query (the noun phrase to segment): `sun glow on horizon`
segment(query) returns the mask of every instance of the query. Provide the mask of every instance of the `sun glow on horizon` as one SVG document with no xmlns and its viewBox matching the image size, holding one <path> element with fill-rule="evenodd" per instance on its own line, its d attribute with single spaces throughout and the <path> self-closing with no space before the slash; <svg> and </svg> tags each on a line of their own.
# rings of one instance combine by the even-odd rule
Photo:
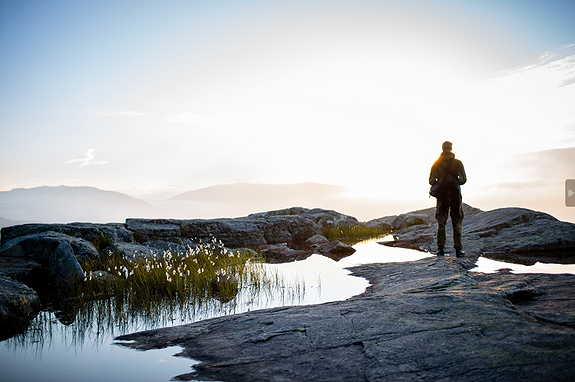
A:
<svg viewBox="0 0 575 382">
<path fill-rule="evenodd" d="M 484 207 L 511 203 L 563 213 L 558 185 L 575 174 L 567 154 L 554 151 L 575 146 L 575 34 L 571 41 L 559 34 L 532 48 L 529 39 L 544 39 L 549 21 L 540 14 L 526 14 L 524 4 L 440 1 L 380 2 L 230 2 L 221 7 L 193 2 L 175 2 L 168 6 L 151 3 L 136 9 L 120 0 L 112 5 L 102 3 L 87 13 L 83 6 L 56 3 L 29 11 L 8 6 L 3 28 L 13 33 L 3 35 L 0 46 L 7 60 L 2 61 L 2 146 L 0 158 L 3 164 L 0 189 L 46 185 L 87 185 L 109 190 L 139 190 L 142 195 L 241 182 L 284 184 L 311 182 L 344 186 L 349 198 L 390 200 L 419 206 L 433 202 L 427 199 L 429 168 L 439 154 L 442 141 L 452 140 L 456 156 L 464 162 L 470 180 L 463 190 L 468 202 Z M 570 8 L 566 4 L 565 13 L 554 13 L 553 28 L 572 28 L 570 18 L 557 23 Z M 62 17 L 64 8 L 76 16 L 73 21 Z"/>
</svg>

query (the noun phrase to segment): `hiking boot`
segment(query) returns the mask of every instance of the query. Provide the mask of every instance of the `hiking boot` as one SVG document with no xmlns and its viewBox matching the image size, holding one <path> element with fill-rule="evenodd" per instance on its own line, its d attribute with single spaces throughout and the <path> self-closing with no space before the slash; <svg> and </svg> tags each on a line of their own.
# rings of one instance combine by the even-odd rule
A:
<svg viewBox="0 0 575 382">
<path fill-rule="evenodd" d="M 466 254 L 465 253 L 462 249 L 456 249 L 456 257 L 462 257 Z"/>
<path fill-rule="evenodd" d="M 445 249 L 441 248 L 437 250 L 436 255 L 439 256 L 444 256 L 445 254 L 444 250 Z"/>
</svg>

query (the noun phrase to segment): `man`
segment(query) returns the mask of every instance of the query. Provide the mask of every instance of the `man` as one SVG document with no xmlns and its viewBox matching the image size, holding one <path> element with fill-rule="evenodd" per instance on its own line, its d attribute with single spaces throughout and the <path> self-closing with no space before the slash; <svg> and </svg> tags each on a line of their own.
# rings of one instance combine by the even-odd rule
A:
<svg viewBox="0 0 575 382">
<path fill-rule="evenodd" d="M 465 254 L 463 250 L 462 241 L 462 222 L 464 215 L 462 204 L 461 185 L 465 184 L 467 179 L 463 165 L 461 161 L 456 159 L 452 151 L 452 143 L 447 141 L 442 144 L 443 152 L 433 165 L 431 169 L 429 181 L 430 186 L 440 181 L 442 190 L 441 194 L 437 196 L 436 217 L 438 223 L 437 242 L 437 255 L 442 257 L 445 253 L 444 249 L 446 242 L 446 225 L 449 214 L 451 217 L 453 230 L 454 246 L 457 257 L 461 257 Z"/>
</svg>

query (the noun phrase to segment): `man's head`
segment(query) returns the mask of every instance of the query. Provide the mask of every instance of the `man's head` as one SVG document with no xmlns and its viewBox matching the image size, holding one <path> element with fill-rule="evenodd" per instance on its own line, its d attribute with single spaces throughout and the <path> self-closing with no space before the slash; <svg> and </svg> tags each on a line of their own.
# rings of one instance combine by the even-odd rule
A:
<svg viewBox="0 0 575 382">
<path fill-rule="evenodd" d="M 442 149 L 444 152 L 447 151 L 451 152 L 452 150 L 452 143 L 448 141 L 445 141 L 442 145 Z"/>
</svg>

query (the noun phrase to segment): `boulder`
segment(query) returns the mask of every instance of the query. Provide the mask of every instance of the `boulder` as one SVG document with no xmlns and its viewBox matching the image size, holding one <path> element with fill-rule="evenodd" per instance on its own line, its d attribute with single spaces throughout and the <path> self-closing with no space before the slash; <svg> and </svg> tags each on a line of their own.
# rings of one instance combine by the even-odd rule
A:
<svg viewBox="0 0 575 382">
<path fill-rule="evenodd" d="M 164 251 L 159 249 L 135 243 L 116 243 L 111 247 L 111 251 L 113 255 L 119 255 L 130 261 L 141 261 L 147 259 L 151 259 L 155 256 L 158 258 L 163 258 Z"/>
<path fill-rule="evenodd" d="M 329 255 L 335 255 L 337 261 L 340 258 L 348 256 L 354 253 L 355 249 L 349 245 L 341 242 L 337 240 L 335 240 L 328 243 L 321 245 L 318 249 L 319 252 L 323 254 L 330 254 L 327 256 L 332 258 L 334 257 Z"/>
<path fill-rule="evenodd" d="M 316 234 L 305 241 L 306 244 L 310 245 L 314 245 L 325 244 L 329 242 L 329 241 L 326 237 L 320 234 Z"/>
<path fill-rule="evenodd" d="M 249 218 L 262 218 L 266 219 L 272 217 L 285 217 L 289 216 L 309 219 L 315 223 L 320 232 L 323 227 L 334 227 L 338 226 L 343 227 L 348 227 L 360 224 L 358 220 L 354 217 L 331 210 L 326 210 L 317 208 L 315 209 L 310 209 L 299 207 L 290 208 L 265 212 L 248 215 Z"/>
<path fill-rule="evenodd" d="M 434 207 L 414 211 L 399 215 L 395 215 L 387 216 L 372 220 L 366 223 L 366 225 L 379 227 L 379 225 L 385 227 L 389 226 L 392 230 L 399 230 L 416 225 L 421 225 L 436 224 L 435 215 L 436 209 Z M 469 218 L 478 214 L 483 213 L 483 211 L 464 203 L 463 204 L 464 215 Z"/>
<path fill-rule="evenodd" d="M 282 216 L 278 215 L 265 218 L 257 218 L 259 225 L 264 233 L 264 237 L 267 243 L 290 242 L 300 243 L 321 232 L 321 228 L 310 218 L 304 215 L 288 215 Z"/>
<path fill-rule="evenodd" d="M 49 256 L 48 260 L 50 276 L 54 283 L 59 287 L 68 286 L 75 282 L 84 280 L 85 276 L 84 272 L 74 254 L 74 251 L 68 242 L 61 242 Z"/>
<path fill-rule="evenodd" d="M 250 219 L 236 218 L 238 219 L 221 219 L 199 220 L 185 220 L 181 222 L 182 235 L 193 240 L 208 241 L 215 239 L 220 240 L 227 247 L 235 248 L 237 247 L 257 245 L 266 243 L 263 231 L 258 223 Z"/>
<path fill-rule="evenodd" d="M 384 230 L 383 231 L 391 232 L 394 229 L 391 223 L 395 220 L 395 216 L 390 216 L 392 217 L 387 217 L 376 219 L 371 220 L 365 223 L 364 224 L 368 227 Z"/>
<path fill-rule="evenodd" d="M 326 217 L 321 214 L 306 214 L 284 215 L 280 213 L 262 213 L 239 218 L 177 220 L 173 219 L 127 219 L 127 228 L 134 232 L 134 236 L 139 242 L 163 240 L 169 237 L 179 237 L 188 238 L 197 241 L 211 241 L 215 239 L 220 240 L 226 247 L 235 248 L 245 246 L 253 246 L 285 242 L 302 242 L 312 236 L 321 232 L 321 227 L 313 219 L 320 221 Z M 333 218 L 332 221 L 343 221 L 339 219 Z"/>
<path fill-rule="evenodd" d="M 0 275 L 0 340 L 3 340 L 17 333 L 24 331 L 31 320 L 39 310 L 41 306 L 41 302 L 39 296 L 33 289 L 18 281 L 5 276 Z"/>
<path fill-rule="evenodd" d="M 279 263 L 292 262 L 298 260 L 302 260 L 312 255 L 313 251 L 306 249 L 300 249 L 290 248 L 287 243 L 279 243 L 277 244 L 270 244 L 260 245 L 258 248 L 263 254 L 267 262 L 272 263 Z"/>
<path fill-rule="evenodd" d="M 396 230 L 417 225 L 426 225 L 432 223 L 435 219 L 426 214 L 406 213 L 408 214 L 402 214 L 396 217 L 391 223 L 392 229 Z"/>
<path fill-rule="evenodd" d="M 109 245 L 113 243 L 125 241 L 130 242 L 134 241 L 131 233 L 120 223 L 97 224 L 93 223 L 70 223 L 68 224 L 25 224 L 2 228 L 1 233 L 1 242 L 2 246 L 14 238 L 47 232 L 49 231 L 67 235 L 72 237 L 81 238 L 93 244 L 98 250 L 103 249 L 106 244 Z"/>
<path fill-rule="evenodd" d="M 575 223 L 562 222 L 550 215 L 545 213 L 522 208 L 502 208 L 482 213 L 464 222 L 464 235 L 475 236 L 482 239 L 484 243 L 484 249 L 488 251 L 511 252 L 532 252 L 554 250 L 575 250 Z"/>
<path fill-rule="evenodd" d="M 63 242 L 68 243 L 73 249 L 76 256 L 80 258 L 98 258 L 99 254 L 94 245 L 86 240 L 51 231 L 37 233 L 16 237 L 6 242 L 0 249 L 0 257 L 28 257 L 42 261 L 47 261 L 52 252 Z"/>
</svg>

